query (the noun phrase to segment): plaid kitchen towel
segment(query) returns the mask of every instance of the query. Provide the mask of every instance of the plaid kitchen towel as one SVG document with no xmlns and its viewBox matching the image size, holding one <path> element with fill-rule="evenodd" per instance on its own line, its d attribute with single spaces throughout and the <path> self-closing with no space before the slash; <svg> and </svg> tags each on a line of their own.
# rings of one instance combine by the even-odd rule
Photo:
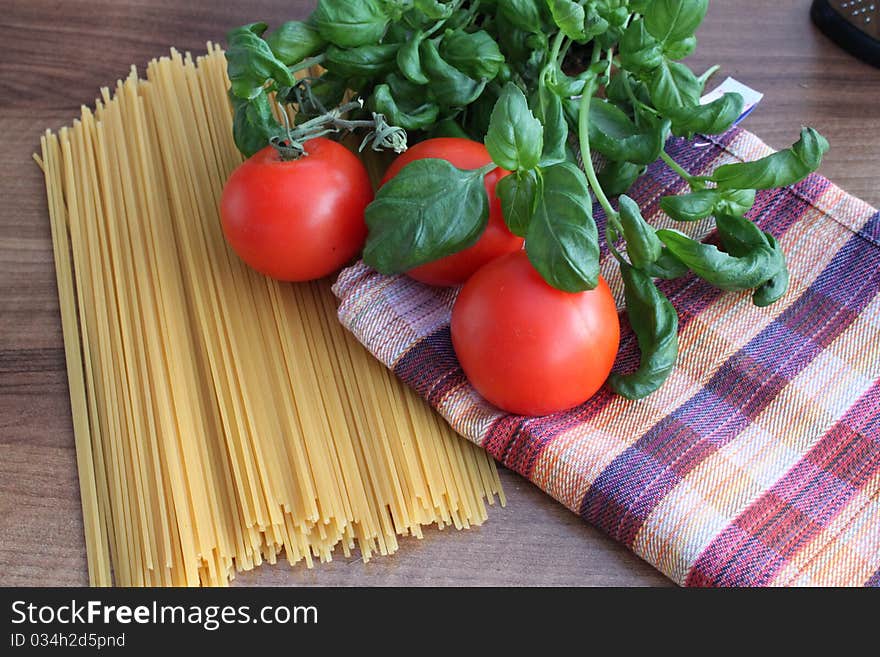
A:
<svg viewBox="0 0 880 657">
<path fill-rule="evenodd" d="M 833 585 L 880 585 L 880 213 L 815 174 L 792 188 L 761 193 L 751 216 L 782 243 L 793 275 L 788 295 L 768 309 L 754 307 L 748 294 L 722 293 L 692 276 L 662 284 L 681 317 L 680 364 L 662 389 L 643 401 L 628 401 L 604 389 L 586 404 L 570 411 L 540 418 L 512 417 L 487 404 L 469 385 L 456 360 L 450 341 L 449 318 L 456 291 L 426 287 L 405 277 L 383 277 L 360 263 L 342 272 L 334 288 L 341 301 L 340 319 L 370 351 L 434 406 L 459 433 L 489 451 L 503 465 L 523 475 L 588 522 L 595 524 L 679 584 L 694 586 Z M 772 151 L 751 133 L 735 128 L 719 138 L 670 141 L 670 153 L 689 170 L 702 175 L 724 162 L 756 159 Z M 657 206 L 661 196 L 683 190 L 683 182 L 660 162 L 631 191 L 655 225 L 670 225 Z M 627 371 L 638 364 L 637 344 L 624 318 L 621 348 L 616 369 Z M 620 301 L 623 285 L 610 258 L 605 257 L 603 273 Z M 711 223 L 693 229 L 707 235 Z M 601 235 L 604 217 L 596 210 Z"/>
</svg>

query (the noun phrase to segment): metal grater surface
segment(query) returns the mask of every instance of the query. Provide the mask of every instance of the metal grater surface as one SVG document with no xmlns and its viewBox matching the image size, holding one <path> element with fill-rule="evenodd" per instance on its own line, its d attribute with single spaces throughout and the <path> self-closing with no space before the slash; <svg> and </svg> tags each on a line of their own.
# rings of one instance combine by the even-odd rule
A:
<svg viewBox="0 0 880 657">
<path fill-rule="evenodd" d="M 829 0 L 828 4 L 841 15 L 844 19 L 862 32 L 875 39 L 880 40 L 880 0 Z"/>
</svg>

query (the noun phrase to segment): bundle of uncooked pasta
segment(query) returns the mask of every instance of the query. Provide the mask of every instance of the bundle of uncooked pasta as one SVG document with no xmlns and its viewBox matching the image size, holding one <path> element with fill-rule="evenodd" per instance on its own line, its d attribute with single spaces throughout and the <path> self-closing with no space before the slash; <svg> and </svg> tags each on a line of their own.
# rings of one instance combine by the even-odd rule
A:
<svg viewBox="0 0 880 657">
<path fill-rule="evenodd" d="M 328 282 L 286 286 L 248 269 L 224 244 L 217 208 L 224 180 L 242 160 L 233 142 L 224 52 L 209 44 L 209 54 L 196 60 L 176 52 L 149 64 L 145 81 L 135 71 L 69 127 L 44 135 L 38 161 L 45 173 L 58 278 L 91 582 L 95 585 L 225 585 L 236 573 L 284 555 L 290 563 L 328 560 L 337 546 L 347 555 L 357 546 L 365 559 L 397 550 L 397 535 L 420 535 L 422 525 L 468 527 L 486 520 L 486 504 L 503 497 L 494 463 L 478 448 L 455 435 L 441 419 L 368 354 L 339 324 Z"/>
</svg>

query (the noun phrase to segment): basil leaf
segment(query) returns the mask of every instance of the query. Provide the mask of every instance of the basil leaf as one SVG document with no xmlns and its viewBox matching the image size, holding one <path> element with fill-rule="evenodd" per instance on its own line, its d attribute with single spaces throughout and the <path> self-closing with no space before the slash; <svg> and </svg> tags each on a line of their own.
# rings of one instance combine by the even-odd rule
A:
<svg viewBox="0 0 880 657">
<path fill-rule="evenodd" d="M 312 16 L 320 35 L 326 40 L 338 46 L 348 48 L 380 43 L 390 19 L 383 10 L 382 4 L 376 0 L 319 0 L 317 7 Z"/>
<path fill-rule="evenodd" d="M 659 157 L 669 130 L 669 120 L 653 121 L 646 132 L 639 130 L 630 118 L 614 104 L 602 99 L 595 99 L 591 102 L 589 130 L 590 143 L 596 151 L 613 160 L 631 162 L 644 165 L 652 163 Z"/>
<path fill-rule="evenodd" d="M 483 142 L 488 132 L 493 112 L 500 97 L 501 89 L 497 89 L 496 85 L 491 85 L 486 88 L 477 100 L 472 103 L 467 107 L 466 114 L 463 120 L 467 132 L 472 135 L 478 141 Z"/>
<path fill-rule="evenodd" d="M 447 31 L 440 44 L 439 52 L 443 59 L 470 77 L 476 79 L 492 80 L 498 75 L 501 65 L 505 62 L 505 58 L 495 40 L 486 31 L 466 32 L 461 29 Z"/>
<path fill-rule="evenodd" d="M 784 254 L 773 236 L 763 232 L 752 222 L 744 218 L 723 214 L 719 214 L 716 220 L 720 239 L 727 252 L 735 256 L 744 256 L 756 249 L 771 249 L 776 256 L 777 268 L 767 280 L 760 284 L 753 295 L 753 303 L 757 306 L 762 307 L 769 306 L 783 296 L 788 289 L 790 276 Z"/>
<path fill-rule="evenodd" d="M 639 269 L 643 269 L 658 260 L 661 256 L 663 245 L 657 236 L 653 227 L 645 221 L 637 204 L 629 196 L 623 195 L 619 197 L 619 211 L 620 219 L 627 245 L 627 252 L 633 266 Z"/>
<path fill-rule="evenodd" d="M 371 78 L 376 77 L 393 69 L 395 64 L 396 57 L 399 46 L 395 44 L 372 44 L 345 49 L 332 45 L 327 48 L 324 66 L 332 73 L 343 78 Z"/>
<path fill-rule="evenodd" d="M 240 98 L 249 99 L 255 98 L 263 92 L 263 88 L 268 81 L 273 80 L 280 86 L 293 86 L 296 82 L 287 67 L 274 54 L 268 44 L 261 37 L 267 27 L 264 23 L 256 23 L 232 30 L 227 36 L 228 44 L 226 53 L 228 73 L 234 95 Z"/>
<path fill-rule="evenodd" d="M 555 79 L 540 82 L 540 84 L 556 95 L 561 98 L 572 98 L 581 95 L 586 84 L 586 79 L 589 74 L 588 70 L 575 77 L 568 76 L 560 70 L 556 71 Z"/>
<path fill-rule="evenodd" d="M 425 85 L 429 83 L 429 79 L 422 70 L 419 51 L 421 44 L 424 39 L 424 35 L 420 30 L 401 46 L 397 54 L 397 63 L 401 72 L 408 80 L 417 85 Z"/>
<path fill-rule="evenodd" d="M 624 283 L 625 298 L 629 320 L 637 339 L 640 351 L 640 365 L 636 372 L 626 375 L 612 373 L 609 382 L 613 390 L 628 399 L 634 400 L 646 397 L 660 388 L 673 371 L 678 357 L 678 315 L 667 297 L 659 290 L 650 277 L 625 263 L 621 263 L 621 272 Z"/>
<path fill-rule="evenodd" d="M 632 186 L 635 182 L 646 170 L 645 166 L 623 161 L 609 161 L 605 165 L 598 173 L 598 179 L 603 190 L 610 196 L 615 196 L 626 193 Z"/>
<path fill-rule="evenodd" d="M 475 81 L 442 59 L 435 44 L 431 40 L 427 40 L 422 43 L 420 50 L 422 65 L 432 83 L 431 90 L 439 105 L 449 107 L 464 107 L 470 104 L 479 97 L 486 85 L 486 81 Z"/>
<path fill-rule="evenodd" d="M 821 165 L 824 155 L 829 148 L 829 144 L 825 138 L 815 130 L 811 128 L 802 128 L 801 134 L 799 140 L 791 148 L 793 154 L 807 167 L 814 171 Z"/>
<path fill-rule="evenodd" d="M 709 135 L 722 133 L 728 130 L 743 112 L 744 101 L 741 95 L 737 93 L 725 93 L 723 96 L 707 104 L 684 108 L 672 109 L 667 112 L 667 116 L 671 119 L 673 132 L 678 136 L 692 137 L 695 132 Z"/>
<path fill-rule="evenodd" d="M 654 1 L 652 0 L 629 0 L 628 7 L 630 12 L 636 14 L 644 14 L 647 10 L 648 6 Z"/>
<path fill-rule="evenodd" d="M 454 10 L 448 19 L 446 19 L 445 28 L 452 30 L 467 27 L 471 22 L 473 17 L 468 10 L 460 8 L 461 9 Z"/>
<path fill-rule="evenodd" d="M 713 214 L 715 206 L 720 197 L 721 193 L 718 189 L 708 189 L 684 194 L 663 197 L 660 202 L 661 208 L 666 214 L 677 221 L 688 222 L 697 221 L 707 218 Z"/>
<path fill-rule="evenodd" d="M 684 108 L 690 108 L 698 104 L 703 87 L 700 81 L 688 67 L 681 63 L 668 61 L 664 59 L 661 64 L 653 73 L 648 85 L 652 102 L 656 108 L 665 114 Z"/>
<path fill-rule="evenodd" d="M 759 246 L 740 257 L 724 253 L 714 246 L 696 241 L 677 231 L 659 230 L 657 235 L 675 256 L 691 269 L 696 275 L 722 290 L 742 290 L 753 289 L 761 285 L 775 275 L 781 267 L 780 253 L 766 245 Z"/>
<path fill-rule="evenodd" d="M 778 301 L 788 290 L 790 283 L 790 273 L 784 255 L 779 248 L 778 244 L 772 235 L 765 233 L 765 236 L 772 248 L 778 251 L 782 260 L 782 267 L 773 277 L 758 288 L 753 295 L 753 303 L 758 307 L 766 307 Z"/>
<path fill-rule="evenodd" d="M 385 78 L 385 82 L 390 88 L 392 95 L 399 102 L 405 102 L 411 105 L 416 105 L 426 101 L 426 91 L 424 86 L 418 85 L 413 83 L 401 74 L 397 72 L 389 73 Z"/>
<path fill-rule="evenodd" d="M 584 12 L 583 31 L 585 40 L 596 39 L 602 49 L 608 49 L 618 41 L 622 32 L 619 28 L 611 28 L 608 21 L 602 14 L 594 4 L 588 4 L 584 6 Z"/>
<path fill-rule="evenodd" d="M 713 210 L 713 215 L 724 214 L 742 217 L 754 206 L 756 198 L 756 191 L 752 189 L 744 190 L 726 190 L 722 193 Z"/>
<path fill-rule="evenodd" d="M 691 55 L 696 50 L 697 40 L 693 35 L 679 41 L 671 42 L 667 42 L 663 44 L 662 49 L 663 54 L 668 58 L 672 60 L 681 60 Z"/>
<path fill-rule="evenodd" d="M 637 74 L 650 72 L 659 67 L 663 60 L 663 53 L 660 42 L 648 32 L 643 19 L 639 19 L 632 22 L 623 33 L 619 46 L 621 62 L 625 69 Z"/>
<path fill-rule="evenodd" d="M 531 97 L 529 105 L 534 115 L 543 126 L 543 150 L 540 162 L 540 166 L 547 166 L 567 160 L 566 148 L 569 132 L 568 126 L 563 111 L 561 98 L 546 86 L 542 81 Z"/>
<path fill-rule="evenodd" d="M 756 161 L 724 165 L 715 170 L 710 180 L 717 183 L 719 187 L 729 189 L 768 189 L 787 186 L 801 181 L 820 166 L 823 157 L 829 146 L 827 141 L 812 128 L 803 128 L 799 141 L 790 148 L 770 155 Z"/>
<path fill-rule="evenodd" d="M 514 234 L 521 237 L 526 237 L 534 211 L 537 187 L 537 179 L 534 171 L 520 171 L 501 178 L 497 183 L 496 192 L 501 202 L 502 212 L 508 229 Z"/>
<path fill-rule="evenodd" d="M 529 226 L 526 238 L 526 247 L 529 259 L 548 284 L 560 290 L 575 293 L 595 288 L 598 283 L 599 269 L 599 253 L 597 229 L 592 217 L 592 205 L 585 176 L 581 170 L 567 161 L 552 166 L 542 171 L 543 180 L 536 199 L 535 210 Z"/>
<path fill-rule="evenodd" d="M 571 0 L 547 0 L 553 20 L 562 32 L 567 36 L 575 40 L 583 40 L 587 38 L 585 27 L 586 14 L 584 8 L 578 3 Z"/>
<path fill-rule="evenodd" d="M 315 55 L 322 50 L 326 43 L 315 28 L 301 21 L 287 21 L 265 38 L 274 55 L 285 65 L 291 66 Z"/>
<path fill-rule="evenodd" d="M 439 114 L 439 107 L 435 104 L 428 102 L 415 107 L 407 107 L 397 102 L 393 96 L 389 85 L 383 84 L 376 87 L 370 100 L 371 105 L 375 112 L 385 115 L 391 125 L 398 126 L 407 130 L 415 130 L 426 129 L 435 123 Z"/>
<path fill-rule="evenodd" d="M 540 16 L 540 10 L 537 0 L 498 0 L 498 12 L 514 26 L 526 32 L 530 32 L 539 30 L 541 25 Z"/>
<path fill-rule="evenodd" d="M 428 23 L 428 19 L 420 15 L 416 11 L 410 10 L 404 14 L 404 18 L 399 21 L 392 20 L 387 29 L 382 39 L 382 43 L 394 43 L 400 45 L 407 42 L 413 34 L 413 30 L 421 26 Z"/>
<path fill-rule="evenodd" d="M 485 142 L 486 147 L 495 164 L 507 170 L 530 170 L 538 165 L 543 151 L 543 127 L 531 111 L 523 93 L 514 83 L 507 83 L 493 110 Z"/>
<path fill-rule="evenodd" d="M 685 275 L 689 272 L 689 268 L 683 263 L 667 248 L 663 247 L 660 256 L 655 262 L 651 263 L 644 268 L 644 272 L 652 277 L 668 280 L 673 280 Z"/>
<path fill-rule="evenodd" d="M 534 51 L 545 51 L 549 49 L 549 39 L 548 34 L 542 31 L 534 32 L 527 35 L 525 40 L 526 46 Z"/>
<path fill-rule="evenodd" d="M 599 12 L 607 21 L 611 26 L 620 27 L 626 25 L 632 13 L 636 13 L 627 6 L 628 2 L 624 0 L 598 0 L 597 4 L 597 8 Z"/>
<path fill-rule="evenodd" d="M 369 232 L 363 255 L 364 262 L 384 274 L 400 273 L 458 252 L 474 244 L 485 229 L 488 220 L 489 202 L 481 170 L 462 171 L 443 159 L 425 159 L 410 163 L 379 190 L 374 201 L 366 209 L 365 217 Z"/>
<path fill-rule="evenodd" d="M 451 17 L 453 10 L 452 5 L 445 4 L 436 0 L 415 0 L 413 4 L 415 8 L 425 15 L 425 17 L 431 20 L 445 19 Z"/>
<path fill-rule="evenodd" d="M 706 189 L 686 194 L 667 196 L 661 199 L 661 207 L 669 216 L 678 221 L 690 222 L 702 220 L 719 213 L 742 216 L 755 204 L 755 190 L 738 190 Z"/>
<path fill-rule="evenodd" d="M 606 98 L 622 108 L 628 108 L 634 111 L 629 94 L 626 89 L 627 84 L 637 100 L 646 105 L 651 106 L 651 100 L 647 85 L 629 74 L 625 71 L 621 71 L 612 76 L 610 83 L 606 87 Z"/>
<path fill-rule="evenodd" d="M 272 112 L 268 96 L 261 90 L 260 94 L 250 99 L 240 99 L 230 92 L 230 97 L 234 108 L 233 129 L 233 135 L 236 146 L 241 153 L 248 158 L 269 145 L 270 139 L 283 133 L 283 128 L 277 121 Z"/>
<path fill-rule="evenodd" d="M 771 246 L 765 235 L 751 220 L 730 215 L 719 214 L 716 219 L 716 224 L 722 245 L 729 254 L 738 257 L 746 256 L 753 250 Z"/>
<path fill-rule="evenodd" d="M 429 136 L 433 138 L 438 137 L 448 137 L 468 139 L 474 138 L 467 132 L 453 119 L 447 118 L 435 124 L 429 131 Z"/>
<path fill-rule="evenodd" d="M 503 11 L 503 4 L 500 4 L 495 23 L 496 32 L 502 51 L 510 62 L 516 67 L 517 71 L 522 72 L 524 68 L 523 64 L 532 56 L 533 50 L 528 43 L 530 32 L 526 31 L 535 28 L 520 28 L 507 19 Z M 532 25 L 540 24 L 539 22 Z"/>
<path fill-rule="evenodd" d="M 609 82 L 605 88 L 605 98 L 611 102 L 621 107 L 628 107 L 631 105 L 629 96 L 626 90 L 625 81 L 625 71 L 620 71 L 613 74 Z"/>
<path fill-rule="evenodd" d="M 708 9 L 708 0 L 655 0 L 646 9 L 644 15 L 646 26 L 650 34 L 662 42 L 674 42 L 693 36 L 699 26 L 702 22 Z"/>
</svg>

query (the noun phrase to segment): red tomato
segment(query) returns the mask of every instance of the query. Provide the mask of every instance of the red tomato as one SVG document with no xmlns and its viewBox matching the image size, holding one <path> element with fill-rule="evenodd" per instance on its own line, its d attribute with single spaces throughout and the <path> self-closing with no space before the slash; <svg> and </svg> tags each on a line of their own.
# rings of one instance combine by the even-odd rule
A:
<svg viewBox="0 0 880 657">
<path fill-rule="evenodd" d="M 532 266 L 525 252 L 518 252 L 495 260 L 478 271 L 464 286 L 453 308 L 451 329 L 453 345 L 465 373 L 472 384 L 488 401 L 508 412 L 524 415 L 543 415 L 568 409 L 583 403 L 596 393 L 610 374 L 619 345 L 620 329 L 616 305 L 607 283 L 601 277 L 597 289 L 576 294 L 560 291 L 547 284 Z"/>
<path fill-rule="evenodd" d="M 277 151 L 270 146 L 258 152 L 232 173 L 224 188 L 221 203 L 222 226 L 228 243 L 247 264 L 265 275 L 284 281 L 306 281 L 322 278 L 338 270 L 362 250 L 367 232 L 363 212 L 374 196 L 366 168 L 357 157 L 343 146 L 328 139 L 318 138 L 305 143 L 306 155 L 296 160 L 282 161 Z"/>
<path fill-rule="evenodd" d="M 416 268 L 407 273 L 411 277 L 424 283 L 439 286 L 453 286 L 463 284 L 475 272 L 486 263 L 500 256 L 522 249 L 524 240 L 511 233 L 507 228 L 502 214 L 501 203 L 495 193 L 497 182 L 511 172 L 498 168 L 485 176 L 485 185 L 490 201 L 490 210 L 487 228 L 478 241 L 470 247 L 460 252 Z M 382 185 L 395 176 L 403 167 L 416 160 L 433 158 L 446 160 L 460 169 L 477 169 L 491 162 L 491 157 L 483 144 L 461 138 L 435 138 L 417 144 L 401 155 L 393 162 L 382 181 Z"/>
</svg>

